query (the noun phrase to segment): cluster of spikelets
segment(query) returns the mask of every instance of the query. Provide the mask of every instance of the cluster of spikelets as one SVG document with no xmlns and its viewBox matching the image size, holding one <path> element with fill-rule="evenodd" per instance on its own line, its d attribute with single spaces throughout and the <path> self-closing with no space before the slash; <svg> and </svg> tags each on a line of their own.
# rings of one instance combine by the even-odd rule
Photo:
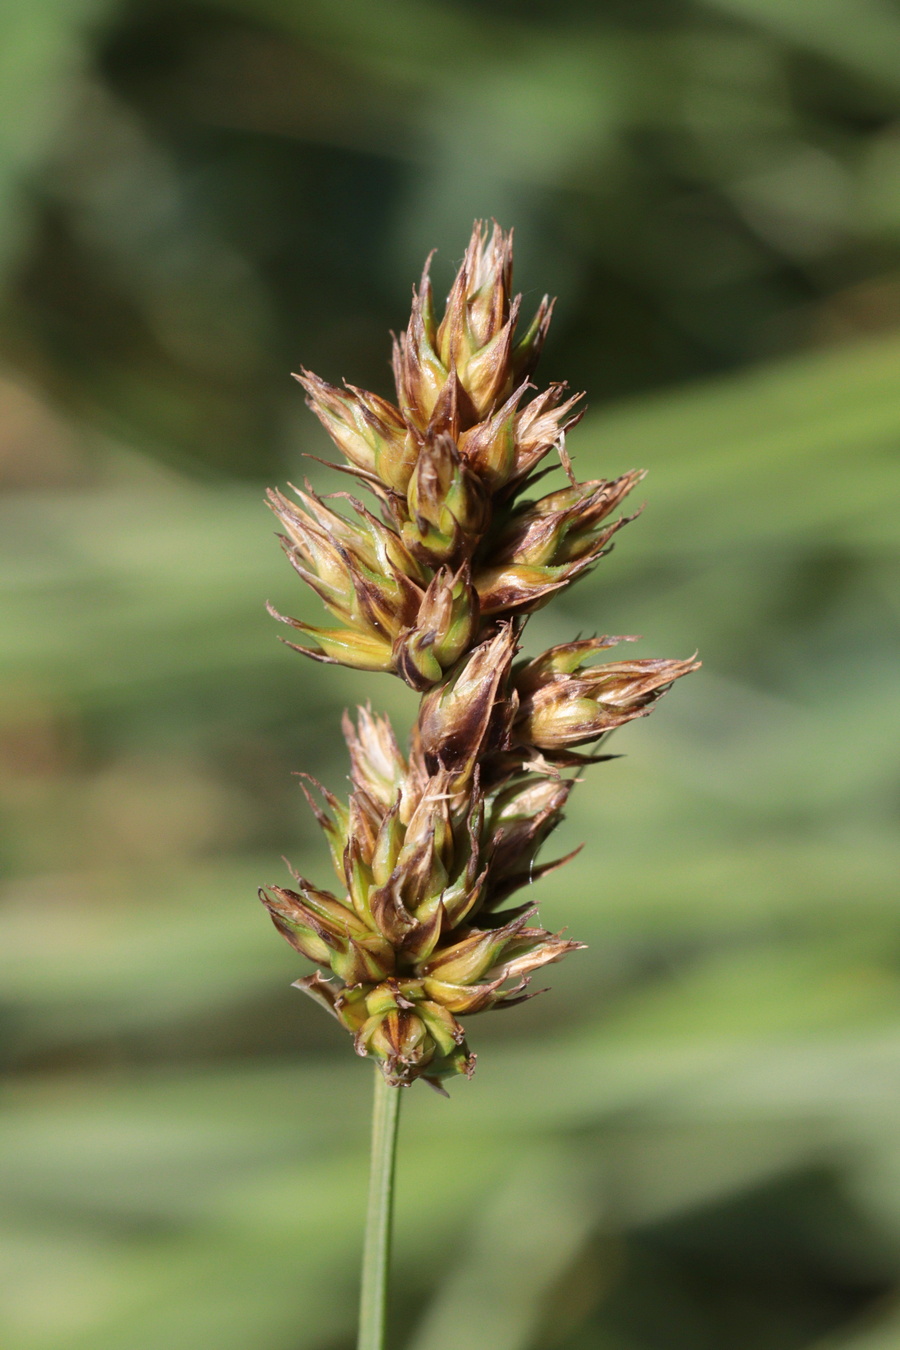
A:
<svg viewBox="0 0 900 1350">
<path fill-rule="evenodd" d="M 408 755 L 402 755 L 388 721 L 361 708 L 356 726 L 345 718 L 353 791 L 346 805 L 312 780 L 306 795 L 328 840 L 341 891 L 326 892 L 295 873 L 295 889 L 273 886 L 260 894 L 278 928 L 292 945 L 323 970 L 297 982 L 353 1033 L 358 1054 L 376 1057 L 389 1083 L 432 1082 L 474 1068 L 459 1017 L 523 1001 L 531 973 L 581 945 L 534 925 L 532 904 L 507 907 L 509 896 L 556 865 L 535 862 L 540 846 L 559 821 L 574 780 L 563 773 L 602 757 L 574 750 L 648 711 L 675 679 L 697 667 L 694 661 L 629 660 L 587 666 L 592 655 L 625 639 L 596 638 L 559 645 L 532 661 L 515 661 L 526 616 L 592 568 L 629 516 L 611 517 L 643 474 L 634 471 L 612 481 L 575 481 L 565 449 L 565 432 L 581 417 L 562 383 L 526 399 L 553 308 L 545 299 L 524 335 L 515 336 L 521 297 L 511 295 L 512 236 L 477 225 L 439 323 L 434 312 L 427 263 L 407 328 L 393 347 L 398 406 L 352 386 L 336 389 L 308 372 L 300 376 L 309 403 L 349 463 L 343 468 L 374 494 L 379 516 L 348 493 L 337 511 L 307 487 L 294 501 L 270 492 L 288 559 L 341 625 L 326 629 L 276 615 L 306 637 L 297 649 L 320 661 L 397 674 L 423 695 Z M 533 488 L 549 469 L 538 467 L 552 450 L 567 474 L 567 486 L 535 499 Z"/>
</svg>

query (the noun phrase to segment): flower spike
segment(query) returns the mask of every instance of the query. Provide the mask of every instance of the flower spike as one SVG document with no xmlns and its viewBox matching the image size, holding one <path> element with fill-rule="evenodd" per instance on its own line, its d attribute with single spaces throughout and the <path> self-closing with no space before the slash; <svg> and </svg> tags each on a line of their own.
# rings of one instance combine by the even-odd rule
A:
<svg viewBox="0 0 900 1350">
<path fill-rule="evenodd" d="M 347 1028 L 357 1054 L 376 1060 L 389 1084 L 403 1087 L 421 1078 L 440 1091 L 444 1078 L 472 1073 L 475 1063 L 461 1019 L 530 999 L 532 974 L 583 945 L 539 925 L 534 904 L 508 903 L 516 893 L 569 859 L 541 861 L 541 848 L 561 820 L 575 780 L 564 773 L 616 756 L 578 752 L 579 748 L 648 713 L 674 681 L 698 668 L 696 660 L 619 660 L 591 666 L 588 659 L 626 639 L 599 637 L 558 645 L 534 659 L 516 660 L 527 616 L 592 569 L 631 517 L 617 513 L 644 473 L 635 469 L 615 478 L 577 482 L 564 441 L 583 413 L 563 382 L 537 392 L 531 381 L 554 307 L 546 297 L 524 332 L 517 330 L 522 298 L 512 292 L 512 234 L 477 221 L 441 318 L 436 315 L 428 261 L 414 294 L 409 326 L 393 343 L 396 404 L 349 384 L 339 390 L 305 369 L 298 377 L 310 406 L 348 463 L 338 466 L 371 489 L 381 509 L 380 519 L 347 492 L 323 499 L 309 487 L 268 494 L 288 560 L 340 626 L 328 629 L 270 612 L 306 638 L 293 646 L 318 661 L 396 674 L 422 697 L 405 755 L 387 719 L 364 707 L 342 724 L 351 762 L 351 793 L 346 803 L 301 774 L 301 786 L 328 843 L 339 887 L 332 894 L 292 870 L 293 886 L 269 886 L 259 894 L 279 933 L 317 970 L 294 982 Z M 561 467 L 563 483 L 538 497 L 536 482 Z"/>
</svg>

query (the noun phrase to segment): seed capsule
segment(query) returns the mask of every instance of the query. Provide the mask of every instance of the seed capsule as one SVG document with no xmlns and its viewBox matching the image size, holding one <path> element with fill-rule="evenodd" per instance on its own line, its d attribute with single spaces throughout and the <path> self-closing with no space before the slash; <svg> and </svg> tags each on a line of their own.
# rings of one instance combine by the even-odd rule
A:
<svg viewBox="0 0 900 1350">
<path fill-rule="evenodd" d="M 480 481 L 465 465 L 453 440 L 449 435 L 442 433 L 425 441 L 410 481 L 407 496 L 409 520 L 402 528 L 403 540 L 414 555 L 435 566 L 454 559 L 469 556 L 480 539 L 488 519 L 488 498 Z"/>
<path fill-rule="evenodd" d="M 478 626 L 478 596 L 471 583 L 469 565 L 465 562 L 455 575 L 447 568 L 441 568 L 435 575 L 424 596 L 413 625 L 401 631 L 394 643 L 394 657 L 397 670 L 412 688 L 423 692 L 437 683 L 471 645 Z"/>
</svg>

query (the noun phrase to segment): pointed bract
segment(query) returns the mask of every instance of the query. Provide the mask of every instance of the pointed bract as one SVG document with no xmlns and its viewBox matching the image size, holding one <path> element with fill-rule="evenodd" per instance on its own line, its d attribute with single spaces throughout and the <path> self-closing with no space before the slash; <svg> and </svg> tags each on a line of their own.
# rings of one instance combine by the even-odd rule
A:
<svg viewBox="0 0 900 1350">
<path fill-rule="evenodd" d="M 350 386 L 344 391 L 328 384 L 310 371 L 294 376 L 307 392 L 307 403 L 322 423 L 336 445 L 355 468 L 375 476 L 396 492 L 405 492 L 417 455 L 417 442 L 397 408 L 377 395 Z"/>
<path fill-rule="evenodd" d="M 581 661 L 594 650 L 609 646 L 611 639 L 596 639 L 552 649 L 536 662 L 527 664 L 516 680 L 521 700 L 513 733 L 516 741 L 548 751 L 561 750 L 595 740 L 605 733 L 651 711 L 653 705 L 671 686 L 674 681 L 698 669 L 701 664 L 693 658 L 684 661 L 651 659 L 614 662 L 590 667 L 581 666 Z M 553 668 L 569 664 L 573 647 L 578 648 L 578 664 L 569 670 Z"/>
<path fill-rule="evenodd" d="M 425 754 L 433 763 L 466 775 L 471 773 L 480 759 L 505 743 L 512 710 L 504 696 L 504 688 L 517 645 L 511 625 L 503 625 L 494 636 L 482 643 L 457 665 L 447 680 L 424 697 L 419 714 L 418 725 Z"/>
</svg>

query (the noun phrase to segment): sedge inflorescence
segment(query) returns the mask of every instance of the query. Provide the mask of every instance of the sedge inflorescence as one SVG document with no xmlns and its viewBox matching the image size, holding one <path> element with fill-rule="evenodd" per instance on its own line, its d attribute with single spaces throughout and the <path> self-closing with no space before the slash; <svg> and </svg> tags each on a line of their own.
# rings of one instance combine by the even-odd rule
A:
<svg viewBox="0 0 900 1350">
<path fill-rule="evenodd" d="M 363 708 L 343 725 L 351 760 L 352 793 L 345 803 L 309 778 L 303 788 L 328 842 L 340 887 L 331 893 L 294 872 L 294 887 L 271 886 L 260 894 L 278 930 L 319 969 L 296 983 L 352 1032 L 357 1053 L 375 1058 L 392 1086 L 472 1072 L 474 1062 L 459 1018 L 526 1000 L 531 973 L 582 945 L 536 925 L 534 904 L 509 904 L 510 896 L 565 860 L 537 864 L 541 844 L 559 822 L 578 768 L 606 756 L 576 750 L 648 711 L 675 679 L 697 668 L 695 660 L 619 660 L 589 665 L 594 655 L 630 638 L 596 637 L 555 646 L 534 660 L 516 660 L 527 616 L 592 569 L 629 516 L 614 513 L 644 474 L 635 470 L 613 480 L 575 481 L 564 436 L 582 415 L 562 382 L 537 393 L 531 379 L 553 311 L 546 297 L 525 332 L 517 333 L 521 297 L 512 295 L 512 235 L 477 224 L 439 322 L 426 263 L 407 330 L 393 343 L 397 404 L 350 385 L 337 389 L 305 370 L 299 377 L 309 403 L 348 462 L 343 468 L 373 495 L 376 512 L 346 492 L 339 510 L 307 487 L 292 500 L 275 490 L 268 495 L 289 561 L 340 625 L 324 628 L 275 614 L 303 637 L 293 647 L 318 661 L 395 673 L 422 696 L 407 755 L 402 753 L 388 720 Z M 552 451 L 566 474 L 566 485 L 539 497 L 533 493 Z"/>
</svg>

